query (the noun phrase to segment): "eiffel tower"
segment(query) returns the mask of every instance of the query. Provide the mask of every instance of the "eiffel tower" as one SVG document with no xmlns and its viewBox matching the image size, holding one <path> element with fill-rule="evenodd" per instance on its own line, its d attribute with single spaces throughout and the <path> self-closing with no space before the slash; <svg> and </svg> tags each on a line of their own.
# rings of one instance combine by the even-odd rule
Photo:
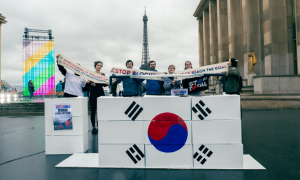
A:
<svg viewBox="0 0 300 180">
<path fill-rule="evenodd" d="M 145 8 L 145 13 L 143 17 L 144 28 L 143 29 L 143 45 L 142 56 L 142 60 L 140 69 L 143 70 L 149 70 L 149 66 L 150 58 L 149 53 L 148 38 L 147 27 L 147 23 L 148 19 L 146 13 L 146 6 Z"/>
</svg>

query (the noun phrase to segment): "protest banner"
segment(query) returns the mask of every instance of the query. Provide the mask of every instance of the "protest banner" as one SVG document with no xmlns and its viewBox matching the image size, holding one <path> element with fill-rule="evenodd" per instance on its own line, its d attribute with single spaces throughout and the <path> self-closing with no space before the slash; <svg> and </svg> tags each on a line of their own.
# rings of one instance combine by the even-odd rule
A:
<svg viewBox="0 0 300 180">
<path fill-rule="evenodd" d="M 106 84 L 108 85 L 109 83 L 109 77 L 105 76 L 102 75 L 87 69 L 80 65 L 74 62 L 62 55 L 60 55 L 58 59 L 58 64 L 61 65 L 77 74 L 78 74 L 83 77 L 93 82 L 97 83 Z"/>
<path fill-rule="evenodd" d="M 208 82 L 209 76 L 204 76 L 206 77 L 200 77 L 187 79 L 182 81 L 183 87 L 188 89 L 188 93 L 190 94 L 191 93 L 195 93 L 201 91 L 207 90 L 209 88 L 209 84 Z"/>
<path fill-rule="evenodd" d="M 228 62 L 222 62 L 224 63 L 219 63 L 217 64 L 200 67 L 181 71 L 176 71 L 173 75 L 169 74 L 167 75 L 163 72 L 148 71 L 136 69 L 126 69 L 114 67 L 112 73 L 118 75 L 128 75 L 134 78 L 139 78 L 157 80 L 163 81 L 164 77 L 171 77 L 175 75 L 176 76 L 178 80 L 183 79 L 199 76 L 202 74 L 222 73 L 228 71 Z M 182 75 L 181 77 L 177 75 Z"/>
</svg>

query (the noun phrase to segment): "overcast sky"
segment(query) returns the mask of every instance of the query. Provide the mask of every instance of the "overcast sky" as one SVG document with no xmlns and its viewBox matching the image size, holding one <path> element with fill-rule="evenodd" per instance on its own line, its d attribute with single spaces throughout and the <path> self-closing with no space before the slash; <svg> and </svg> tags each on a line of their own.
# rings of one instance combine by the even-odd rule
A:
<svg viewBox="0 0 300 180">
<path fill-rule="evenodd" d="M 197 22 L 193 14 L 200 0 L 85 0 L 5 0 L 0 0 L 0 13 L 5 16 L 8 23 L 2 25 L 2 54 L 1 71 L 2 79 L 14 86 L 22 86 L 23 65 L 22 54 L 22 44 L 24 32 L 24 28 L 35 29 L 52 30 L 53 35 L 55 42 L 55 54 L 61 54 L 89 69 L 94 70 L 93 62 L 99 60 L 104 61 L 104 66 L 101 71 L 110 76 L 111 67 L 125 67 L 126 60 L 131 59 L 134 63 L 134 69 L 138 69 L 141 64 L 142 57 L 143 23 L 142 18 L 144 14 L 144 6 L 147 6 L 148 26 L 148 35 L 150 59 L 156 61 L 158 71 L 167 71 L 168 65 L 173 64 L 176 66 L 176 70 L 183 70 L 185 61 L 190 60 L 194 67 L 198 67 L 198 45 Z M 63 77 L 56 66 L 56 83 L 64 78 Z"/>
</svg>

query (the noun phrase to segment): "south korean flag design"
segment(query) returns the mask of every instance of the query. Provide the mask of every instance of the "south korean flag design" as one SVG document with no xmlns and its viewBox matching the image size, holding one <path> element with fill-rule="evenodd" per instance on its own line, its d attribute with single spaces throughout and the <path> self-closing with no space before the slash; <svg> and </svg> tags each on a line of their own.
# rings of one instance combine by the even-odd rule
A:
<svg viewBox="0 0 300 180">
<path fill-rule="evenodd" d="M 143 107 L 151 107 L 151 109 L 144 109 L 144 131 L 146 159 L 146 167 L 151 167 L 155 168 L 164 167 L 174 167 L 191 168 L 193 164 L 192 157 L 191 130 L 191 107 L 189 106 L 191 102 L 191 97 L 154 97 L 150 98 L 143 98 Z M 191 155 L 190 157 L 187 155 Z"/>
<path fill-rule="evenodd" d="M 145 167 L 145 163 L 146 157 L 144 144 L 99 144 L 98 148 L 99 154 L 99 167 L 113 167 L 132 168 L 143 168 Z"/>
<path fill-rule="evenodd" d="M 140 161 L 143 160 L 141 159 L 145 157 L 144 153 L 140 150 L 136 144 L 133 145 L 133 146 L 128 149 L 130 150 L 126 150 L 126 153 L 133 162 L 133 163 L 137 164 L 139 160 Z"/>
<path fill-rule="evenodd" d="M 195 95 L 192 99 L 192 120 L 202 121 L 213 120 L 236 120 L 240 119 L 240 96 L 238 95 L 216 95 L 218 96 L 199 97 L 195 97 Z"/>
<path fill-rule="evenodd" d="M 143 110 L 143 108 L 138 104 L 134 101 L 133 101 L 124 113 L 130 118 L 134 121 L 141 113 Z"/>
<path fill-rule="evenodd" d="M 203 101 L 201 100 L 200 99 L 199 103 L 198 103 L 193 107 L 192 108 L 192 109 L 195 114 L 199 113 L 198 115 L 199 119 L 204 120 L 204 118 L 205 118 L 210 114 L 212 113 L 210 109 L 207 106 L 205 109 L 205 105 Z"/>
<path fill-rule="evenodd" d="M 193 158 L 201 164 L 204 165 L 208 158 L 212 156 L 211 155 L 214 153 L 212 151 L 207 148 L 209 147 L 206 147 L 202 144 L 199 148 L 197 152 L 195 152 L 195 155 L 194 153 Z"/>
<path fill-rule="evenodd" d="M 243 168 L 243 145 L 241 144 L 231 144 L 227 143 L 227 144 L 223 143 L 225 144 L 193 144 L 193 150 L 194 154 L 192 155 L 194 163 L 194 168 L 196 169 L 211 168 L 218 169 Z"/>
<path fill-rule="evenodd" d="M 143 105 L 143 98 L 137 97 L 139 98 L 127 97 L 100 97 L 97 99 L 97 103 L 98 119 L 100 121 L 108 121 L 106 120 L 113 121 L 139 121 L 143 120 L 143 114 L 144 110 Z"/>
</svg>

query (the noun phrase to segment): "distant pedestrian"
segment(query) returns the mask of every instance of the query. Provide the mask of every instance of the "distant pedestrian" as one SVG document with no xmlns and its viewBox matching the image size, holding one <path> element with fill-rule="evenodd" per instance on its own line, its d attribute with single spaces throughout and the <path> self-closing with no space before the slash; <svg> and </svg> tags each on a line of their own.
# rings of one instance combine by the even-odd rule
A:
<svg viewBox="0 0 300 180">
<path fill-rule="evenodd" d="M 4 89 L 4 85 L 2 79 L 1 82 L 1 88 L 0 86 L 2 92 Z"/>
<path fill-rule="evenodd" d="M 33 92 L 36 91 L 34 89 L 34 85 L 31 80 L 28 82 L 28 88 L 30 95 L 30 100 L 33 96 Z"/>
<path fill-rule="evenodd" d="M 56 95 L 59 97 L 63 97 L 63 88 L 62 81 L 60 81 L 56 86 Z"/>
</svg>

